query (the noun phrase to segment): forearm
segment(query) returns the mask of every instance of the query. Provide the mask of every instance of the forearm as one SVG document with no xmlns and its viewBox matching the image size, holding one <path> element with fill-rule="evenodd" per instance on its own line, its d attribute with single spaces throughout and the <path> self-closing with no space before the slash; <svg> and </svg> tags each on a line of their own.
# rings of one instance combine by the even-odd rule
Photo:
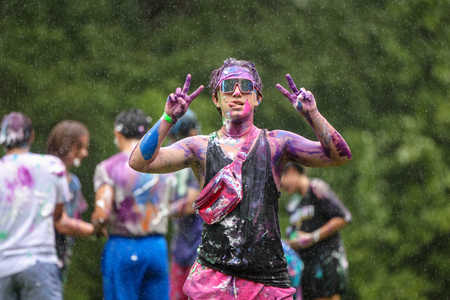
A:
<svg viewBox="0 0 450 300">
<path fill-rule="evenodd" d="M 178 218 L 193 214 L 196 212 L 194 208 L 192 208 L 192 203 L 191 203 L 185 198 L 184 198 L 175 202 L 170 205 L 170 217 L 173 218 Z"/>
<path fill-rule="evenodd" d="M 181 217 L 194 214 L 196 213 L 195 207 L 194 209 L 193 204 L 198 197 L 200 193 L 199 189 L 190 188 L 187 193 L 186 197 L 179 200 L 171 204 L 171 217 Z"/>
<path fill-rule="evenodd" d="M 348 223 L 345 219 L 338 217 L 334 217 L 336 218 L 333 218 L 321 227 L 316 230 L 312 233 L 314 243 L 316 243 L 327 238 L 335 233 L 347 225 Z"/>
<path fill-rule="evenodd" d="M 63 234 L 74 236 L 89 236 L 93 234 L 94 230 L 94 226 L 87 222 L 77 219 L 69 217 L 65 212 L 62 217 L 55 223 L 55 227 L 58 233 Z"/>
<path fill-rule="evenodd" d="M 313 129 L 321 144 L 323 149 L 326 156 L 330 158 L 334 161 L 336 165 L 343 165 L 351 159 L 351 152 L 346 142 L 341 136 L 321 114 L 320 114 L 317 109 L 304 116 Z"/>
<path fill-rule="evenodd" d="M 288 243 L 293 249 L 305 249 L 325 239 L 334 234 L 341 229 L 349 223 L 343 218 L 335 217 L 321 227 L 312 232 L 308 232 L 298 231 L 296 232 L 289 238 Z"/>
<path fill-rule="evenodd" d="M 144 172 L 149 171 L 149 165 L 155 160 L 158 155 L 161 146 L 164 140 L 173 124 L 165 120 L 161 117 L 158 121 L 146 134 L 140 141 L 133 151 L 129 159 L 129 163 L 130 167 L 137 171 Z"/>
</svg>

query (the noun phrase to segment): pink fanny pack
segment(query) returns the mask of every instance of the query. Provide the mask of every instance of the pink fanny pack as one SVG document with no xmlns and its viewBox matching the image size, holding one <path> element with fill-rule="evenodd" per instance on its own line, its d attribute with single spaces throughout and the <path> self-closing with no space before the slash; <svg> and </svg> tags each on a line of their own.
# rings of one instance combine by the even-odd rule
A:
<svg viewBox="0 0 450 300">
<path fill-rule="evenodd" d="M 198 213 L 208 225 L 214 224 L 219 222 L 239 204 L 243 198 L 242 179 L 242 166 L 247 157 L 247 154 L 254 140 L 257 136 L 259 132 L 256 127 L 253 127 L 233 162 L 220 170 L 203 189 L 196 201 L 194 206 Z"/>
</svg>

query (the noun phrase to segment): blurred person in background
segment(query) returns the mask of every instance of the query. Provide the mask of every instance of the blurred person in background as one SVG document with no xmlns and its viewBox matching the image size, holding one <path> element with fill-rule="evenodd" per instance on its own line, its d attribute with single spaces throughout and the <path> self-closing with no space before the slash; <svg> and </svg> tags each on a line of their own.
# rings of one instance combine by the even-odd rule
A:
<svg viewBox="0 0 450 300">
<path fill-rule="evenodd" d="M 0 299 L 5 300 L 34 299 L 39 300 L 62 300 L 62 287 L 55 245 L 55 236 L 54 223 L 59 221 L 63 213 L 64 203 L 70 196 L 65 166 L 61 160 L 54 156 L 30 153 L 30 146 L 34 140 L 34 132 L 30 118 L 19 112 L 12 112 L 3 118 L 0 130 L 0 145 L 4 147 L 7 153 L 0 160 Z"/>
<path fill-rule="evenodd" d="M 193 204 L 201 192 L 196 178 L 193 172 L 190 168 L 186 168 L 174 173 L 176 180 L 175 196 L 171 204 L 171 217 L 174 227 L 174 234 L 171 241 L 170 250 L 171 255 L 170 278 L 170 300 L 176 300 L 189 299 L 183 292 L 182 288 L 197 257 L 197 249 L 201 242 L 201 236 L 203 221 L 201 217 L 197 215 Z M 194 136 L 200 134 L 200 127 L 196 115 L 192 110 L 188 110 L 184 116 L 178 120 L 176 124 L 171 129 L 168 135 L 170 144 L 190 136 Z"/>
<path fill-rule="evenodd" d="M 299 254 L 305 266 L 302 279 L 302 292 L 303 300 L 339 300 L 346 290 L 348 263 L 344 246 L 340 236 L 339 231 L 350 223 L 352 219 L 351 214 L 325 181 L 317 178 L 309 179 L 301 165 L 288 163 L 282 175 L 281 186 L 287 193 L 293 195 L 286 207 L 291 225 L 286 231 L 288 239 L 287 243 Z"/>
<path fill-rule="evenodd" d="M 56 247 L 63 284 L 67 279 L 67 270 L 70 258 L 71 258 L 74 239 L 71 235 L 90 236 L 94 233 L 94 226 L 87 222 L 81 221 L 81 215 L 87 208 L 87 204 L 82 193 L 81 184 L 79 178 L 68 170 L 71 168 L 80 166 L 82 160 L 88 156 L 89 138 L 89 133 L 86 127 L 79 122 L 70 120 L 64 120 L 57 124 L 52 130 L 47 140 L 47 145 L 46 153 L 60 158 L 66 167 L 67 171 L 66 176 L 69 184 L 70 192 L 70 197 L 64 202 L 64 212 L 61 218 L 55 225 Z"/>
<path fill-rule="evenodd" d="M 164 173 L 173 172 L 189 167 L 193 170 L 200 186 L 216 196 L 214 184 L 222 182 L 230 183 L 216 199 L 220 199 L 220 204 L 228 202 L 238 203 L 231 212 L 222 210 L 225 205 L 204 206 L 203 215 L 208 221 L 203 223 L 202 242 L 199 247 L 197 259 L 182 290 L 192 299 L 291 299 L 296 290 L 292 288 L 282 246 L 278 215 L 279 184 L 285 165 L 289 162 L 301 163 L 315 167 L 327 167 L 343 165 L 350 160 L 351 154 L 346 142 L 318 111 L 314 96 L 303 88 L 297 89 L 290 75 L 285 75 L 291 92 L 277 84 L 280 91 L 292 104 L 296 112 L 307 120 L 317 135 L 318 141 L 311 141 L 295 133 L 282 130 L 267 131 L 253 125 L 254 110 L 262 103 L 262 83 L 254 63 L 230 58 L 211 74 L 210 84 L 212 99 L 222 118 L 222 128 L 208 136 L 202 135 L 189 137 L 165 147 L 161 146 L 171 128 L 186 112 L 190 104 L 203 91 L 203 85 L 188 96 L 192 75 L 187 76 L 184 86 L 167 97 L 164 113 L 160 119 L 141 140 L 134 150 L 129 162 L 131 167 L 137 171 L 149 173 Z M 249 146 L 245 161 L 241 168 L 231 175 L 227 166 L 236 162 L 235 158 L 243 145 Z M 219 211 L 221 218 L 208 217 L 207 213 Z M 218 174 L 220 180 L 212 179 Z M 239 155 L 240 162 L 243 155 Z"/>
<path fill-rule="evenodd" d="M 104 299 L 125 299 L 129 300 L 146 299 L 165 300 L 169 299 L 169 267 L 167 242 L 164 236 L 168 229 L 169 201 L 172 196 L 172 184 L 174 180 L 172 175 L 146 174 L 137 172 L 129 167 L 128 160 L 132 150 L 148 130 L 151 119 L 138 109 L 131 109 L 118 114 L 114 123 L 114 140 L 120 152 L 103 161 L 96 167 L 94 177 L 95 201 L 96 205 L 91 220 L 97 231 L 101 231 L 105 226 L 108 234 L 108 240 L 104 247 L 101 259 L 101 268 Z"/>
</svg>

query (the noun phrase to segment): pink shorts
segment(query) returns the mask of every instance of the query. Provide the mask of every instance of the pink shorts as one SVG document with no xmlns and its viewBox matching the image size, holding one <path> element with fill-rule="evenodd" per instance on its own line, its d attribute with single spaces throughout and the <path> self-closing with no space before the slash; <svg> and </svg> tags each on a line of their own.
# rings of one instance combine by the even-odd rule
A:
<svg viewBox="0 0 450 300">
<path fill-rule="evenodd" d="M 270 300 L 293 299 L 292 295 L 297 291 L 293 288 L 278 288 L 247 280 L 237 277 L 224 274 L 206 267 L 196 262 L 191 269 L 191 271 L 183 287 L 183 291 L 190 299 L 197 300 L 208 300 L 212 299 L 219 300 L 237 299 L 254 300 Z"/>
</svg>

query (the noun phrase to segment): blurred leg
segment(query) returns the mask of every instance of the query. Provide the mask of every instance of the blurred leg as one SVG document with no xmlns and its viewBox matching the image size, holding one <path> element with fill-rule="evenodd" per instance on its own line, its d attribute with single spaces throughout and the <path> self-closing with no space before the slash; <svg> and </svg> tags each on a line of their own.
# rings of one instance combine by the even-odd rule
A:
<svg viewBox="0 0 450 300">
<path fill-rule="evenodd" d="M 140 256 L 144 257 L 142 264 L 143 264 L 142 269 L 143 275 L 140 293 L 141 299 L 169 300 L 169 272 L 168 249 L 166 240 L 164 236 L 153 236 L 141 241 L 140 247 Z"/>
<path fill-rule="evenodd" d="M 170 299 L 173 300 L 187 300 L 188 298 L 184 293 L 182 289 L 183 289 L 184 282 L 185 282 L 189 274 L 191 267 L 191 266 L 187 267 L 178 265 L 172 258 L 172 261 L 170 271 Z"/>
<path fill-rule="evenodd" d="M 62 300 L 62 283 L 61 283 L 59 267 L 55 264 L 41 263 L 39 262 L 29 269 L 15 275 L 16 279 L 16 283 L 20 288 L 20 295 L 19 299 L 50 300 Z"/>
<path fill-rule="evenodd" d="M 17 300 L 19 296 L 17 291 L 14 287 L 14 276 L 16 275 L 13 275 L 1 278 L 0 279 L 0 294 L 3 300 Z"/>
</svg>

